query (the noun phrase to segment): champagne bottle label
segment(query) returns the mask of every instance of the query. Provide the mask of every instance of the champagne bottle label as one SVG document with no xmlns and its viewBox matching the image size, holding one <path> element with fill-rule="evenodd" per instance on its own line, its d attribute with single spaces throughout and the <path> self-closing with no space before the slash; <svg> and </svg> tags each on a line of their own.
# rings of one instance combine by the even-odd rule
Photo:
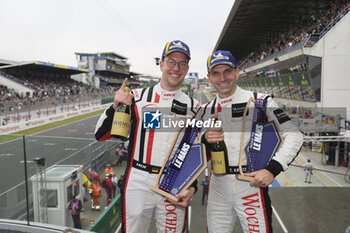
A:
<svg viewBox="0 0 350 233">
<path fill-rule="evenodd" d="M 220 151 L 216 152 L 212 151 L 214 152 L 211 152 L 211 157 L 213 170 L 215 174 L 226 174 L 225 154 L 224 151 Z"/>
<path fill-rule="evenodd" d="M 130 114 L 128 114 L 121 112 L 115 112 L 112 124 L 111 133 L 111 135 L 116 135 L 121 136 L 126 138 L 128 135 L 129 126 L 130 122 Z"/>
</svg>

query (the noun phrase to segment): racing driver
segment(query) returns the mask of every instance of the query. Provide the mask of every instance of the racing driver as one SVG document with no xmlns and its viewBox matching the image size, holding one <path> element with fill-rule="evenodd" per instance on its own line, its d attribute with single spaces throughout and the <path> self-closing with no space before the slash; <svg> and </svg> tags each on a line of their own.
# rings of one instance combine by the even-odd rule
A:
<svg viewBox="0 0 350 233">
<path fill-rule="evenodd" d="M 239 71 L 236 66 L 236 62 L 230 51 L 215 51 L 210 55 L 207 61 L 208 81 L 217 89 L 217 96 L 211 101 L 203 106 L 200 114 L 204 121 L 215 116 L 222 122 L 222 128 L 209 128 L 202 137 L 208 152 L 212 149 L 212 143 L 219 142 L 224 140 L 227 148 L 228 162 L 228 166 L 224 174 L 219 174 L 212 169 L 210 178 L 207 211 L 208 233 L 230 233 L 233 231 L 236 217 L 240 220 L 242 228 L 245 233 L 252 232 L 258 232 L 262 233 L 272 232 L 271 221 L 272 211 L 270 198 L 268 192 L 268 187 L 280 172 L 286 170 L 289 164 L 294 160 L 301 148 L 303 140 L 303 136 L 288 116 L 276 103 L 272 98 L 265 94 L 257 93 L 241 89 L 236 83 L 239 76 Z M 234 174 L 240 173 L 238 168 L 241 143 L 244 110 L 250 98 L 264 100 L 267 106 L 266 111 L 269 116 L 275 121 L 279 129 L 284 142 L 272 158 L 268 165 L 263 169 L 244 174 L 253 178 L 250 182 L 238 180 Z M 247 145 L 250 139 L 250 133 L 252 126 L 254 107 L 253 102 L 246 115 L 243 144 Z M 247 160 L 245 154 L 242 160 L 243 170 L 245 170 L 247 164 Z M 213 166 L 213 156 L 212 159 L 212 168 Z"/>
<path fill-rule="evenodd" d="M 124 184 L 122 188 L 122 203 L 123 207 L 122 220 L 123 225 L 122 231 L 128 233 L 140 233 L 147 232 L 150 224 L 152 214 L 155 215 L 157 232 L 175 232 L 179 233 L 183 231 L 185 218 L 185 209 L 197 188 L 197 180 L 184 192 L 177 195 L 178 202 L 168 200 L 163 196 L 151 190 L 149 187 L 156 184 L 157 175 L 167 155 L 172 142 L 178 130 L 166 131 L 161 132 L 157 129 L 150 129 L 146 128 L 143 121 L 145 112 L 152 107 L 152 111 L 156 108 L 161 113 L 163 118 L 165 111 L 169 115 L 184 116 L 193 117 L 200 107 L 200 103 L 196 100 L 183 93 L 180 88 L 183 81 L 189 69 L 190 51 L 188 45 L 179 40 L 167 42 L 162 54 L 162 58 L 159 65 L 162 73 L 161 82 L 154 86 L 142 89 L 135 89 L 128 93 L 124 92 L 127 80 L 126 78 L 120 89 L 116 92 L 113 105 L 104 111 L 97 123 L 95 133 L 96 139 L 100 141 L 109 139 L 113 116 L 116 107 L 121 103 L 131 105 L 131 126 L 129 139 L 128 158 L 127 166 L 124 177 Z M 154 115 L 157 120 L 159 115 Z"/>
</svg>

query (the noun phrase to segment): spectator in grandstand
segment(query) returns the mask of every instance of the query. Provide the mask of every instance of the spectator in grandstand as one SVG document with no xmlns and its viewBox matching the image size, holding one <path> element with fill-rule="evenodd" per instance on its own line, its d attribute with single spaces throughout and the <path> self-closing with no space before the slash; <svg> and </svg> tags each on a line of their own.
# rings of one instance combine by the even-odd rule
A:
<svg viewBox="0 0 350 233">
<path fill-rule="evenodd" d="M 147 232 L 150 225 L 152 214 L 155 213 L 157 232 L 175 232 L 179 233 L 183 230 L 185 218 L 185 209 L 193 196 L 197 188 L 197 181 L 188 188 L 177 195 L 178 202 L 168 200 L 160 194 L 151 190 L 149 185 L 156 185 L 157 176 L 171 146 L 171 141 L 176 135 L 176 130 L 169 132 L 161 132 L 157 130 L 144 129 L 139 117 L 143 110 L 149 106 L 157 106 L 163 109 L 169 109 L 169 114 L 170 112 L 189 117 L 193 117 L 200 106 L 197 100 L 192 99 L 181 91 L 181 86 L 186 75 L 189 69 L 190 51 L 188 46 L 181 41 L 178 40 L 167 43 L 164 48 L 160 64 L 162 75 L 160 82 L 155 86 L 143 89 L 133 89 L 131 93 L 126 93 L 124 90 L 128 81 L 126 78 L 120 89 L 115 94 L 114 102 L 101 116 L 96 125 L 95 135 L 96 139 L 101 141 L 111 138 L 110 132 L 115 108 L 121 103 L 131 105 L 131 118 L 130 143 L 134 143 L 128 147 L 134 149 L 129 152 L 129 157 L 133 157 L 128 162 L 122 189 L 123 207 L 123 231 L 129 233 L 138 233 Z"/>
<path fill-rule="evenodd" d="M 327 28 L 330 23 L 344 10 L 343 16 L 348 12 L 350 8 L 350 4 L 348 0 L 337 0 L 339 1 L 329 2 L 329 5 L 318 11 L 308 16 L 302 16 L 299 22 L 295 22 L 295 26 L 292 28 L 287 28 L 288 31 L 283 32 L 267 44 L 261 46 L 259 51 L 253 51 L 246 57 L 241 60 L 238 66 L 241 69 L 260 60 L 264 59 L 268 56 L 285 49 L 290 48 L 297 44 L 301 42 L 311 34 L 320 33 Z M 308 45 L 311 45 L 315 42 L 311 41 L 307 41 Z"/>
<path fill-rule="evenodd" d="M 71 213 L 73 220 L 74 224 L 74 228 L 81 229 L 81 224 L 80 213 L 83 207 L 81 202 L 79 198 L 78 200 L 75 195 L 73 195 L 68 207 L 71 211 Z"/>
<path fill-rule="evenodd" d="M 212 175 L 210 176 L 207 213 L 208 229 L 209 233 L 233 232 L 236 216 L 240 219 L 243 232 L 272 232 L 272 210 L 271 203 L 268 193 L 268 187 L 280 172 L 287 169 L 289 164 L 294 160 L 303 143 L 303 136 L 288 116 L 277 104 L 274 100 L 265 94 L 244 90 L 236 84 L 239 74 L 234 57 L 229 51 L 215 51 L 207 60 L 208 81 L 217 89 L 217 97 L 203 106 L 200 115 L 204 120 L 218 118 L 223 126 L 219 128 L 209 128 L 202 137 L 202 141 L 206 146 L 206 150 L 210 153 L 214 148 L 213 144 L 222 141 L 226 142 L 228 160 L 216 154 L 211 154 L 212 164 Z M 245 178 L 250 177 L 250 182 L 240 180 L 233 174 L 239 174 L 240 149 L 242 145 L 248 145 L 250 138 L 250 134 L 245 134 L 242 141 L 241 134 L 242 126 L 255 132 L 259 131 L 257 122 L 253 122 L 249 119 L 256 119 L 253 115 L 253 111 L 249 111 L 248 116 L 246 120 L 243 115 L 247 112 L 243 111 L 247 103 L 251 98 L 266 105 L 266 112 L 277 124 L 283 138 L 284 142 L 265 168 L 245 174 Z M 242 157 L 243 170 L 247 170 L 248 158 Z M 221 166 L 225 161 L 229 162 L 227 166 Z M 268 145 L 258 143 L 261 148 Z M 265 119 L 264 114 L 258 114 L 264 117 L 261 121 Z"/>
<path fill-rule="evenodd" d="M 22 110 L 25 105 L 29 105 L 30 107 L 34 107 L 37 105 L 42 105 L 42 102 L 45 102 L 45 106 L 41 106 L 46 108 L 49 103 L 55 105 L 55 101 L 73 102 L 72 106 L 79 103 L 74 103 L 79 98 L 86 98 L 87 95 L 92 95 L 96 92 L 96 94 L 103 95 L 112 95 L 111 90 L 106 88 L 102 88 L 98 90 L 87 85 L 78 82 L 69 78 L 56 78 L 43 76 L 37 77 L 32 75 L 15 77 L 14 75 L 19 75 L 17 74 L 12 75 L 8 75 L 8 79 L 9 78 L 17 82 L 21 83 L 29 88 L 33 89 L 33 96 L 29 96 L 29 93 L 25 95 L 20 95 L 13 90 L 6 90 L 6 93 L 3 89 L 5 88 L 0 87 L 0 99 L 8 101 L 7 106 L 7 110 L 15 110 L 17 105 L 15 102 L 23 105 Z"/>
</svg>

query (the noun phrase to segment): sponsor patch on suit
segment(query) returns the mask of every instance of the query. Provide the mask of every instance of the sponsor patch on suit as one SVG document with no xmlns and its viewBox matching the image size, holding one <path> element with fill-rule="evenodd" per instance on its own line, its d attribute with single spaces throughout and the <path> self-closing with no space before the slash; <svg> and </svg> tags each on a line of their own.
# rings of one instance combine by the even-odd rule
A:
<svg viewBox="0 0 350 233">
<path fill-rule="evenodd" d="M 239 103 L 237 104 L 232 104 L 231 106 L 232 114 L 232 118 L 234 118 L 243 117 L 243 115 L 245 108 L 247 104 L 248 103 Z M 247 116 L 249 113 L 249 109 L 247 112 Z"/>
<path fill-rule="evenodd" d="M 273 112 L 277 119 L 279 123 L 280 124 L 281 124 L 287 121 L 291 120 L 287 114 L 281 109 L 277 109 L 273 111 Z"/>
<path fill-rule="evenodd" d="M 183 103 L 180 102 L 174 99 L 172 104 L 171 111 L 172 112 L 176 114 L 182 115 L 186 115 L 187 113 L 187 104 Z"/>
</svg>

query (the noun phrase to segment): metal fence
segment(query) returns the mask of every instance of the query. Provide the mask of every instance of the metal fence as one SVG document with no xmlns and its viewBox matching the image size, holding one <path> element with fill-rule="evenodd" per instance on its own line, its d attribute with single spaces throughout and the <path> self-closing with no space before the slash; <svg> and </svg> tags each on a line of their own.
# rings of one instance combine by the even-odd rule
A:
<svg viewBox="0 0 350 233">
<path fill-rule="evenodd" d="M 26 192 L 28 192 L 29 220 L 33 220 L 33 204 L 32 185 L 30 179 L 36 172 L 36 167 L 35 158 L 44 157 L 46 162 L 45 169 L 55 164 L 68 165 L 83 165 L 84 173 L 88 174 L 87 170 L 91 167 L 96 171 L 102 172 L 105 166 L 109 161 L 111 155 L 115 155 L 115 148 L 118 143 L 116 140 L 111 140 L 100 142 L 90 139 L 80 139 L 30 136 L 22 137 L 0 144 L 0 160 L 3 160 L 0 164 L 1 187 L 0 190 L 0 218 L 7 219 L 27 220 L 27 207 Z M 25 163 L 26 161 L 27 173 L 25 175 Z M 27 177 L 27 190 L 25 177 Z"/>
</svg>

